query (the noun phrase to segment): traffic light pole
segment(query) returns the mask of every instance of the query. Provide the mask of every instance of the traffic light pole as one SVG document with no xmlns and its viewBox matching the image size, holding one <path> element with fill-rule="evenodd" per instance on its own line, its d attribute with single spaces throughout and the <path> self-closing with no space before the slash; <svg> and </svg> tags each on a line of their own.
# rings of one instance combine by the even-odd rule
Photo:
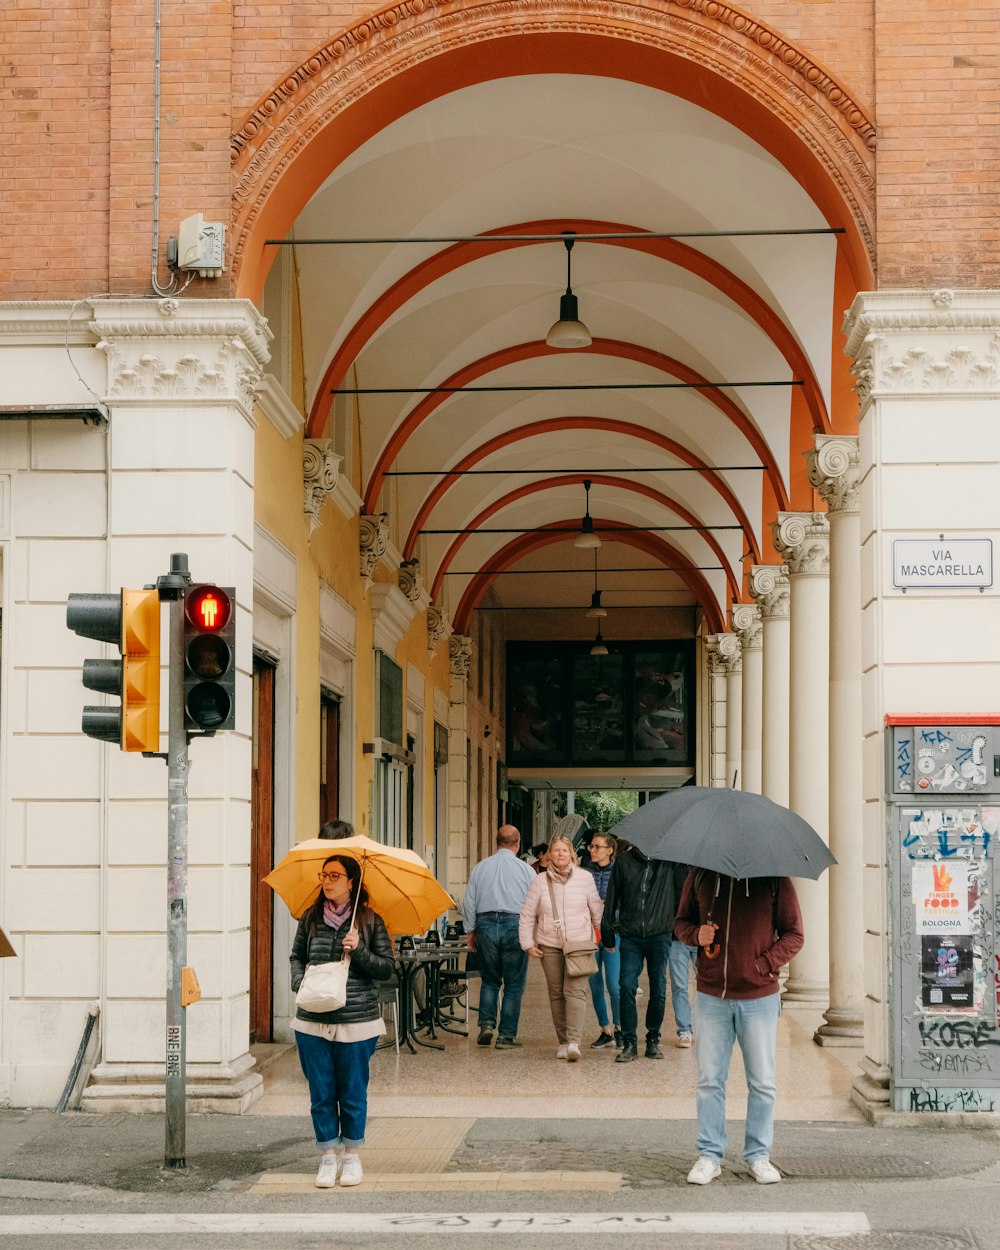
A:
<svg viewBox="0 0 1000 1250">
<path fill-rule="evenodd" d="M 187 960 L 188 796 L 189 755 L 184 710 L 184 590 L 190 583 L 186 553 L 174 553 L 171 557 L 171 572 L 156 583 L 162 599 L 169 599 L 168 776 L 168 851 L 167 855 L 168 945 L 166 1000 L 165 1168 L 186 1169 L 186 1018 L 181 995 L 182 970 Z"/>
</svg>

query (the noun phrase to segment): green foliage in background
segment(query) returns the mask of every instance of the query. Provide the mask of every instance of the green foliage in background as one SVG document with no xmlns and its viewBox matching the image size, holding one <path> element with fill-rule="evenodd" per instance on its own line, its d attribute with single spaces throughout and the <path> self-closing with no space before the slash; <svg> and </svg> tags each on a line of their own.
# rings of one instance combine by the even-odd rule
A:
<svg viewBox="0 0 1000 1250">
<path fill-rule="evenodd" d="M 638 807 L 638 794 L 634 791 L 586 791 L 576 793 L 574 808 L 576 812 L 584 817 L 591 830 L 609 830 Z"/>
</svg>

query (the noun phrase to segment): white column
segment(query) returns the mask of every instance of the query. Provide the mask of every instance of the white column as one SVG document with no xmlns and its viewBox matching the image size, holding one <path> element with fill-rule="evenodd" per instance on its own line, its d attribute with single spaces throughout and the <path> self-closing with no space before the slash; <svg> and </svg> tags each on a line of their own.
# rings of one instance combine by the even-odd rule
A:
<svg viewBox="0 0 1000 1250">
<path fill-rule="evenodd" d="M 705 640 L 705 652 L 709 673 L 710 717 L 710 764 L 707 784 L 712 787 L 726 786 L 727 694 L 725 660 L 720 651 L 720 642 L 726 635 L 708 635 Z"/>
<path fill-rule="evenodd" d="M 725 671 L 726 693 L 726 721 L 724 786 L 742 789 L 743 778 L 742 769 L 742 650 L 739 636 L 731 633 L 719 635 L 719 651 Z"/>
<path fill-rule="evenodd" d="M 774 546 L 789 569 L 790 597 L 789 807 L 809 822 L 824 841 L 828 840 L 829 806 L 828 764 L 829 742 L 829 528 L 824 513 L 780 513 L 772 528 Z M 786 994 L 789 1001 L 828 1002 L 829 948 L 829 904 L 827 874 L 818 881 L 795 879 L 805 925 L 805 946 L 790 966 Z"/>
<path fill-rule="evenodd" d="M 859 1045 L 863 1036 L 864 977 L 863 852 L 863 786 L 861 682 L 861 557 L 859 501 L 859 439 L 820 435 L 809 458 L 809 479 L 827 503 L 830 532 L 829 817 L 830 848 L 838 862 L 829 872 L 830 924 L 830 1004 L 814 1039 L 821 1045 Z"/>
<path fill-rule="evenodd" d="M 193 579 L 235 585 L 237 601 L 237 730 L 191 742 L 187 906 L 188 960 L 200 979 L 202 1000 L 187 1010 L 187 1096 L 191 1109 L 240 1112 L 259 1097 L 263 1086 L 249 1051 L 249 981 L 251 709 L 253 568 L 254 391 L 267 357 L 268 330 L 251 303 L 239 300 L 94 300 L 92 322 L 98 349 L 106 355 L 107 449 L 107 588 L 141 586 L 168 569 L 172 552 L 187 552 Z M 101 1017 L 101 1058 L 82 1100 L 84 1110 L 157 1109 L 163 1104 L 165 1047 L 166 855 L 167 778 L 164 763 L 104 748 L 99 768 L 105 770 L 102 927 L 105 967 Z"/>
<path fill-rule="evenodd" d="M 789 791 L 789 715 L 790 659 L 789 585 L 786 565 L 752 565 L 749 582 L 750 592 L 760 608 L 762 624 L 762 742 L 761 781 L 762 793 L 776 803 L 787 806 Z"/>
<path fill-rule="evenodd" d="M 760 608 L 755 604 L 737 604 L 732 607 L 731 618 L 733 630 L 740 636 L 742 648 L 742 719 L 741 749 L 742 764 L 740 789 L 757 793 L 762 793 L 762 756 L 763 632 Z"/>
</svg>

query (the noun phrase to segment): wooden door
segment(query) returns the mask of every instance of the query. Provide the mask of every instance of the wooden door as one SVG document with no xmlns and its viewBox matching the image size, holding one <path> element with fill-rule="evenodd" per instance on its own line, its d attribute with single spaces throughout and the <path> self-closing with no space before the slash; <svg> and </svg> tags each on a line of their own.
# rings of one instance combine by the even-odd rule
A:
<svg viewBox="0 0 1000 1250">
<path fill-rule="evenodd" d="M 250 879 L 251 883 L 250 929 L 250 1042 L 267 1042 L 272 1040 L 272 1011 L 273 891 L 262 881 L 273 866 L 274 724 L 274 666 L 255 656 L 253 676 L 253 745 L 252 762 Z"/>
</svg>

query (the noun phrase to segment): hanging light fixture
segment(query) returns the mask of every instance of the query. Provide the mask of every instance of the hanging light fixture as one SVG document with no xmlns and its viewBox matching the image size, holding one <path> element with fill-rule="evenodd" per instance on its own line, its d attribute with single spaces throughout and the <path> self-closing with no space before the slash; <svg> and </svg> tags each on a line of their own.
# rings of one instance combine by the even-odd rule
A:
<svg viewBox="0 0 1000 1250">
<path fill-rule="evenodd" d="M 595 549 L 601 547 L 601 541 L 598 535 L 594 532 L 593 521 L 589 513 L 589 492 L 592 484 L 588 479 L 583 482 L 586 494 L 585 516 L 582 520 L 580 532 L 574 542 L 574 547 L 580 549 Z"/>
<path fill-rule="evenodd" d="M 594 583 L 595 587 L 592 596 L 590 608 L 586 611 L 585 616 L 592 619 L 599 618 L 605 618 L 608 612 L 603 607 L 601 601 L 601 592 L 598 587 L 597 552 L 595 548 L 594 555 Z"/>
<path fill-rule="evenodd" d="M 589 656 L 605 656 L 609 654 L 608 649 L 604 642 L 600 629 L 598 629 L 594 643 L 590 649 Z"/>
<path fill-rule="evenodd" d="M 574 243 L 573 232 L 567 232 L 564 240 L 567 253 L 567 290 L 560 298 L 560 312 L 558 321 L 549 329 L 546 339 L 547 346 L 560 349 L 576 349 L 589 346 L 593 340 L 587 327 L 579 320 L 578 301 L 572 290 L 571 283 L 571 253 Z"/>
</svg>

